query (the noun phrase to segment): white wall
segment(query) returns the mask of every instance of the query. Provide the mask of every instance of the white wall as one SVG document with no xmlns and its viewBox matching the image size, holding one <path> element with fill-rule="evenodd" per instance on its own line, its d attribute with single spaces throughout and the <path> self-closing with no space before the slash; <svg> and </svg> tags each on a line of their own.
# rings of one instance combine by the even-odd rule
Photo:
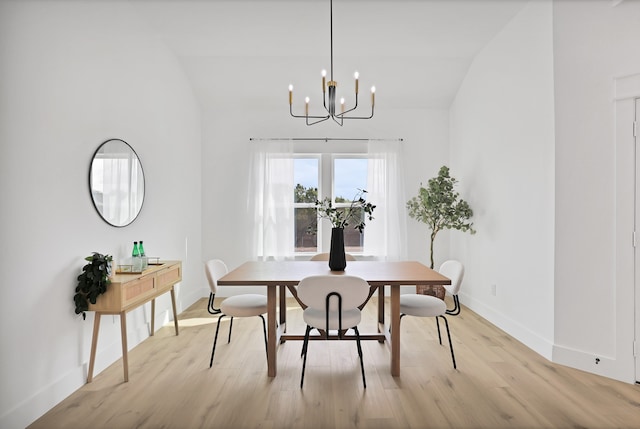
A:
<svg viewBox="0 0 640 429">
<path fill-rule="evenodd" d="M 640 6 L 639 2 L 625 1 L 613 7 L 611 2 L 572 1 L 554 3 L 554 36 L 556 136 L 556 260 L 555 289 L 556 311 L 554 360 L 589 371 L 630 382 L 634 380 L 632 348 L 633 334 L 633 250 L 630 239 L 633 228 L 633 149 L 628 146 L 616 147 L 614 77 L 640 72 Z"/>
<path fill-rule="evenodd" d="M 451 257 L 462 260 L 466 270 L 461 292 L 462 302 L 545 357 L 551 359 L 554 330 L 554 151 L 552 11 L 550 1 L 535 1 L 526 6 L 476 57 L 458 93 L 450 111 L 451 174 L 459 180 L 461 197 L 469 202 L 474 211 L 475 235 L 451 232 Z M 496 285 L 496 296 L 491 293 L 491 285 Z"/>
<path fill-rule="evenodd" d="M 184 261 L 183 280 L 177 293 L 180 311 L 202 295 L 201 231 L 200 111 L 179 64 L 152 35 L 125 2 L 0 2 L 0 193 L 3 199 L 0 208 L 0 270 L 2 274 L 0 325 L 2 344 L 0 355 L 0 427 L 21 429 L 86 382 L 94 313 L 88 313 L 86 322 L 74 314 L 73 294 L 84 257 L 95 251 L 123 257 L 130 253 L 133 240 L 144 239 L 148 254 Z M 142 160 L 148 190 L 140 217 L 131 225 L 122 229 L 109 226 L 95 212 L 88 190 L 88 173 L 91 156 L 101 142 L 114 137 L 130 142 Z M 121 356 L 119 322 L 111 316 L 103 317 L 96 366 L 97 373 Z M 135 310 L 127 316 L 130 348 L 148 336 L 150 308 Z M 157 301 L 157 327 L 167 320 L 170 306 L 169 296 Z"/>
</svg>

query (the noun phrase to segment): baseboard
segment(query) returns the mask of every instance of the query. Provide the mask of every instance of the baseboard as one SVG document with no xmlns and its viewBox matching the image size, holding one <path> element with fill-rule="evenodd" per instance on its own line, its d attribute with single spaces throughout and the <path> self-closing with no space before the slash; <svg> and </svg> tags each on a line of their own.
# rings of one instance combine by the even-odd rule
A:
<svg viewBox="0 0 640 429">
<path fill-rule="evenodd" d="M 559 345 L 555 345 L 553 349 L 553 362 L 594 374 L 632 384 L 636 382 L 633 357 L 624 362 L 610 356 L 603 356 L 588 352 Z"/>
<path fill-rule="evenodd" d="M 537 334 L 513 319 L 477 300 L 465 294 L 459 293 L 461 303 L 497 327 L 501 329 L 540 355 L 551 361 L 553 356 L 553 343 Z"/>
</svg>

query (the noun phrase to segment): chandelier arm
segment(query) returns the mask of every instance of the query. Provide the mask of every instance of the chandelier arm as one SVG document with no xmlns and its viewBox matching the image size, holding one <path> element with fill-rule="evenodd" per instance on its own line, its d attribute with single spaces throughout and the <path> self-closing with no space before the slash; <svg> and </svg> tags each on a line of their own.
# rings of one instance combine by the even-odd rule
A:
<svg viewBox="0 0 640 429">
<path fill-rule="evenodd" d="M 325 121 L 329 119 L 331 117 L 329 116 L 322 117 L 316 116 L 310 116 L 306 117 L 306 125 L 309 126 Z M 323 118 L 316 121 L 310 123 L 309 120 L 309 118 Z"/>
<path fill-rule="evenodd" d="M 290 106 L 290 113 L 292 117 L 299 118 L 305 118 L 320 119 L 325 120 L 329 118 L 329 115 L 322 116 L 308 115 L 298 115 L 294 114 L 292 110 L 292 106 Z"/>
<path fill-rule="evenodd" d="M 374 107 L 372 107 L 371 114 L 370 116 L 365 116 L 367 117 L 361 116 L 340 116 L 342 120 L 343 119 L 371 119 L 374 115 Z"/>
<path fill-rule="evenodd" d="M 335 116 L 331 116 L 331 117 L 335 123 L 336 123 L 341 126 L 343 126 L 343 119 L 341 118 L 339 118 L 340 120 Z"/>
</svg>

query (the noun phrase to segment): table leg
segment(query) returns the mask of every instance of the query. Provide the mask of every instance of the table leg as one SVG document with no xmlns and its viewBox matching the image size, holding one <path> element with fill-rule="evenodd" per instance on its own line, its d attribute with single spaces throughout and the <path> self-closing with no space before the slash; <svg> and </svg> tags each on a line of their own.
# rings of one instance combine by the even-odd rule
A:
<svg viewBox="0 0 640 429">
<path fill-rule="evenodd" d="M 89 366 L 88 370 L 87 383 L 90 383 L 92 380 L 94 368 L 95 358 L 97 346 L 98 337 L 101 315 L 101 314 L 97 312 L 94 315 L 94 324 L 91 349 Z"/>
<path fill-rule="evenodd" d="M 177 313 L 176 304 L 175 291 L 173 285 L 170 291 L 172 303 L 172 307 L 174 320 L 174 324 L 176 336 L 180 335 L 179 334 L 178 325 Z"/>
<path fill-rule="evenodd" d="M 155 299 L 154 297 L 151 301 L 151 329 L 150 336 L 154 336 L 155 330 Z"/>
<path fill-rule="evenodd" d="M 286 303 L 286 290 L 287 290 L 286 286 L 279 286 L 279 322 L 283 327 L 283 332 L 286 332 L 286 312 L 287 308 Z"/>
<path fill-rule="evenodd" d="M 275 377 L 277 372 L 276 351 L 276 330 L 277 321 L 276 308 L 277 304 L 276 287 L 267 287 L 268 316 L 267 320 L 268 330 L 267 355 L 268 373 L 268 377 Z"/>
<path fill-rule="evenodd" d="M 391 372 L 392 376 L 400 376 L 400 285 L 392 285 L 391 288 L 390 306 L 391 338 Z"/>
<path fill-rule="evenodd" d="M 120 313 L 121 327 L 122 346 L 123 358 L 124 380 L 126 382 L 128 382 L 128 351 L 127 340 L 126 317 L 126 312 Z"/>
</svg>

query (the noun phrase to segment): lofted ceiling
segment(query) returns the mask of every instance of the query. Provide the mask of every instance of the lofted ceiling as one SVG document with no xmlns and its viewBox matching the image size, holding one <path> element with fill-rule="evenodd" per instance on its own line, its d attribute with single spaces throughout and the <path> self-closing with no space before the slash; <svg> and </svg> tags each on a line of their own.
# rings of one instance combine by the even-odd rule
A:
<svg viewBox="0 0 640 429">
<path fill-rule="evenodd" d="M 321 99 L 321 69 L 330 69 L 330 33 L 329 0 L 238 0 L 232 1 L 210 0 L 133 0 L 132 4 L 158 35 L 175 52 L 191 81 L 196 95 L 203 106 L 215 108 L 249 105 L 265 108 L 282 108 L 288 101 L 288 84 L 294 84 L 294 103 L 302 107 L 304 97 L 308 96 L 317 102 Z M 448 108 L 452 101 L 474 57 L 528 2 L 522 0 L 333 0 L 334 75 L 339 93 L 349 100 L 353 98 L 353 71 L 360 71 L 360 91 L 368 95 L 370 86 L 376 85 L 376 105 L 380 108 Z M 368 104 L 368 96 L 362 102 Z"/>
</svg>

